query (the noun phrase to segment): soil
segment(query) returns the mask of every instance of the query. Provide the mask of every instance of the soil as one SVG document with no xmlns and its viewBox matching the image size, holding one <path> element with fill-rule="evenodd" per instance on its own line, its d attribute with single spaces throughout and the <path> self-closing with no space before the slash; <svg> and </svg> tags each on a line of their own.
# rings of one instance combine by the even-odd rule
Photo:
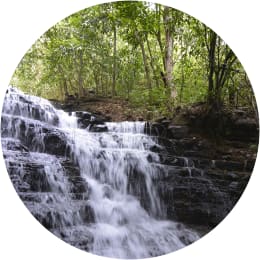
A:
<svg viewBox="0 0 260 260">
<path fill-rule="evenodd" d="M 96 114 L 104 115 L 112 121 L 114 122 L 127 121 L 134 121 L 138 120 L 140 121 L 147 120 L 143 113 L 139 110 L 132 107 L 129 102 L 124 99 L 118 98 L 92 97 L 94 98 L 82 98 L 79 100 L 68 100 L 62 104 L 58 101 L 54 101 L 54 105 L 59 106 L 66 111 L 87 111 Z"/>
<path fill-rule="evenodd" d="M 170 124 L 175 125 L 187 125 L 189 128 L 189 137 L 195 138 L 198 142 L 202 140 L 209 144 L 210 149 L 216 156 L 225 160 L 231 160 L 238 161 L 243 159 L 254 160 L 256 159 L 258 144 L 258 121 L 253 113 L 244 108 L 225 111 L 213 113 L 210 117 L 205 116 L 205 103 L 199 103 L 183 108 L 177 107 L 174 112 L 174 116 L 169 120 L 165 118 L 163 119 L 170 121 Z M 67 111 L 87 111 L 95 114 L 104 116 L 109 121 L 119 122 L 120 121 L 151 121 L 150 118 L 149 111 L 143 109 L 141 110 L 133 107 L 127 100 L 119 98 L 91 97 L 86 98 L 82 98 L 79 100 L 72 99 L 62 103 L 58 101 L 51 101 L 55 106 Z M 225 118 L 221 125 L 216 124 L 217 118 Z M 245 122 L 241 125 L 235 125 L 242 118 Z M 156 122 L 158 119 L 154 119 Z"/>
</svg>

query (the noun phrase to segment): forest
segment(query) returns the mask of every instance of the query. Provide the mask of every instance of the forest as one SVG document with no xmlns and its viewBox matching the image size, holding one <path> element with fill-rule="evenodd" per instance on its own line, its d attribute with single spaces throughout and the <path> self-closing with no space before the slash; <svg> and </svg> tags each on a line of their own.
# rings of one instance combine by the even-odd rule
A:
<svg viewBox="0 0 260 260">
<path fill-rule="evenodd" d="M 188 246 L 202 237 L 218 225 L 229 213 L 239 200 L 245 189 L 253 171 L 257 154 L 259 134 L 257 107 L 251 84 L 243 67 L 235 54 L 224 40 L 208 27 L 194 18 L 170 7 L 147 2 L 133 1 L 121 1 L 94 6 L 69 16 L 51 28 L 39 38 L 24 56 L 14 74 L 5 96 L 1 119 L 1 144 L 7 171 L 17 193 L 32 215 L 48 230 L 56 236 L 76 248 L 101 256 L 123 259 L 139 259 L 164 255 Z"/>
<path fill-rule="evenodd" d="M 154 117 L 161 115 L 171 116 L 175 107 L 181 107 L 200 102 L 204 103 L 208 111 L 245 107 L 256 114 L 257 110 L 253 92 L 247 75 L 238 59 L 226 42 L 221 39 L 217 34 L 205 25 L 189 15 L 169 7 L 147 2 L 123 1 L 99 5 L 83 10 L 68 17 L 51 28 L 39 38 L 25 55 L 14 73 L 11 84 L 18 87 L 28 93 L 51 99 L 64 100 L 72 96 L 78 99 L 85 97 L 94 97 L 121 98 L 128 101 L 133 108 L 151 112 Z"/>
</svg>

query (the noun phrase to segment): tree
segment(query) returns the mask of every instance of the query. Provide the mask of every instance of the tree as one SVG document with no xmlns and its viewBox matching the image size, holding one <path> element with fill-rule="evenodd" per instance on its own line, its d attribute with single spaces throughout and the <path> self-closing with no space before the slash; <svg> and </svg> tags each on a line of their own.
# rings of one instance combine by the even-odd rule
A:
<svg viewBox="0 0 260 260">
<path fill-rule="evenodd" d="M 166 41 L 165 48 L 165 59 L 164 57 L 165 63 L 165 75 L 164 73 L 165 80 L 165 86 L 168 90 L 169 88 L 171 98 L 176 98 L 177 94 L 176 89 L 174 89 L 173 78 L 173 32 L 174 34 L 173 23 L 172 8 L 168 7 L 164 7 L 163 16 L 165 35 L 165 43 Z"/>
<path fill-rule="evenodd" d="M 221 109 L 223 102 L 222 95 L 222 91 L 233 69 L 233 67 L 237 59 L 233 52 L 223 40 L 213 31 L 204 26 L 204 33 L 205 41 L 208 53 L 209 72 L 208 75 L 208 102 L 209 106 L 213 109 Z"/>
<path fill-rule="evenodd" d="M 24 57 L 15 72 L 12 83 L 31 93 L 49 98 L 63 99 L 69 95 L 73 95 L 84 98 L 94 91 L 96 96 L 117 97 L 126 98 L 133 106 L 158 114 L 172 115 L 174 106 L 185 105 L 199 101 L 207 101 L 208 111 L 218 110 L 225 106 L 234 107 L 246 104 L 253 108 L 255 104 L 252 100 L 253 94 L 250 83 L 243 75 L 246 75 L 235 55 L 225 42 L 214 32 L 195 19 L 172 8 L 146 2 L 122 1 L 98 5 L 81 11 L 63 20 L 50 29 L 36 42 Z"/>
</svg>

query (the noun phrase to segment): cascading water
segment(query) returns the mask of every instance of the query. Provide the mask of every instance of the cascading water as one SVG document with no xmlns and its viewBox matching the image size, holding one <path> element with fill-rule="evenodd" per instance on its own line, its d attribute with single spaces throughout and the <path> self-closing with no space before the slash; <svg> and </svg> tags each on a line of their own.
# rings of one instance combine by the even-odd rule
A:
<svg viewBox="0 0 260 260">
<path fill-rule="evenodd" d="M 105 123 L 107 132 L 91 132 L 87 129 L 80 129 L 78 125 L 78 119 L 74 113 L 70 115 L 60 110 L 56 110 L 48 101 L 37 97 L 27 95 L 13 88 L 9 88 L 6 96 L 2 113 L 2 144 L 8 172 L 18 193 L 34 216 L 46 227 L 60 238 L 77 247 L 99 255 L 118 258 L 143 258 L 162 255 L 177 250 L 191 243 L 199 238 L 198 234 L 179 223 L 167 220 L 164 206 L 158 195 L 156 187 L 156 180 L 162 171 L 166 171 L 160 163 L 160 157 L 149 149 L 158 144 L 156 138 L 145 134 L 145 122 L 133 122 Z M 55 143 L 59 139 L 59 146 Z"/>
</svg>

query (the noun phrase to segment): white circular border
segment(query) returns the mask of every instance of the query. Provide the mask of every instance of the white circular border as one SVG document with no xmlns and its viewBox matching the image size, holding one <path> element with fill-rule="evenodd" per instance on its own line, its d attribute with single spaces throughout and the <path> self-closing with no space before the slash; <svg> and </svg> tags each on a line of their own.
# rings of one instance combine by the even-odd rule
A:
<svg viewBox="0 0 260 260">
<path fill-rule="evenodd" d="M 1 45 L 0 52 L 0 107 L 2 107 L 4 93 L 12 75 L 21 58 L 35 41 L 48 29 L 60 20 L 73 13 L 92 5 L 109 1 L 65 0 L 9 0 L 0 2 Z M 105 259 L 100 257 L 89 254 L 70 246 L 50 233 L 39 224 L 25 207 L 16 193 L 7 174 L 2 156 L 0 155 L 0 243 L 1 247 L 0 254 L 1 259 L 37 260 L 56 259 L 70 260 L 75 259 L 80 260 L 88 258 L 95 259 Z M 159 0 L 155 2 L 169 5 L 196 17 L 217 32 L 230 46 L 239 58 L 248 74 L 254 89 L 257 100 L 259 105 L 259 65 L 260 57 L 259 50 L 260 44 L 259 27 L 260 21 L 258 0 L 217 0 L 213 1 L 205 0 L 186 0 L 164 1 Z M 260 259 L 259 242 L 258 234 L 260 230 L 260 211 L 259 202 L 260 194 L 259 159 L 258 159 L 251 179 L 244 193 L 239 202 L 225 220 L 206 236 L 195 243 L 183 249 L 168 255 L 160 257 L 160 259 L 171 259 L 172 257 L 176 260 L 192 259 L 196 260 L 243 259 Z"/>
</svg>

